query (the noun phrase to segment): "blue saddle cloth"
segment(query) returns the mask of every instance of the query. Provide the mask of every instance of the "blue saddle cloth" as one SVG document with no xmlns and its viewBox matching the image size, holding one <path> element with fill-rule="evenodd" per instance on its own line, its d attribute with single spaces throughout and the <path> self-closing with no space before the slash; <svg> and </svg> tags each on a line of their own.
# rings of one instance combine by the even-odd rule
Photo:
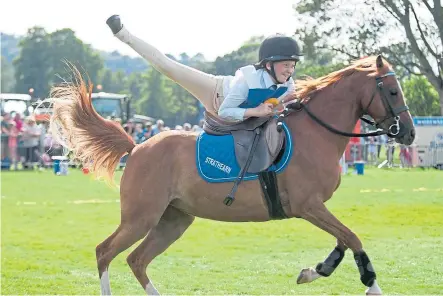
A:
<svg viewBox="0 0 443 296">
<path fill-rule="evenodd" d="M 234 140 L 232 135 L 216 136 L 202 132 L 197 139 L 196 150 L 196 161 L 197 169 L 201 177 L 208 182 L 212 183 L 233 182 L 238 176 L 241 169 L 237 162 L 234 147 Z M 274 171 L 278 173 L 282 172 L 288 164 L 292 156 L 292 138 L 288 127 L 283 123 L 284 132 L 286 136 L 284 148 L 285 150 L 278 163 L 272 165 L 265 171 Z M 258 174 L 246 173 L 243 180 L 254 180 L 258 178 Z"/>
</svg>

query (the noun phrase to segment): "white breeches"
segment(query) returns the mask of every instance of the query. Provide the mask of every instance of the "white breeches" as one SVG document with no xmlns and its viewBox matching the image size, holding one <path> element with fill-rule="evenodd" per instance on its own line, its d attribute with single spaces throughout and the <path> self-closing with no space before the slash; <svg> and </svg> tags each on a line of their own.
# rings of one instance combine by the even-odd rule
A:
<svg viewBox="0 0 443 296">
<path fill-rule="evenodd" d="M 224 97 L 223 92 L 223 82 L 226 76 L 217 76 L 208 74 L 175 61 L 169 58 L 153 46 L 131 34 L 124 26 L 115 36 L 122 41 L 127 44 L 137 52 L 157 70 L 169 78 L 177 83 L 189 92 L 201 102 L 209 113 L 216 115 L 219 108 Z"/>
</svg>

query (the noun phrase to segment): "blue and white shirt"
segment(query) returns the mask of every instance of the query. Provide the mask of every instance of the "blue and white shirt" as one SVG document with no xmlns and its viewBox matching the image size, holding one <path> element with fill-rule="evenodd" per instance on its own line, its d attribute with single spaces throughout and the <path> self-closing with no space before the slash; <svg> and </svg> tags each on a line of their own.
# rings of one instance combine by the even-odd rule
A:
<svg viewBox="0 0 443 296">
<path fill-rule="evenodd" d="M 224 95 L 225 97 L 218 111 L 218 115 L 222 118 L 231 121 L 241 121 L 245 119 L 244 116 L 246 109 L 239 107 L 241 104 L 247 100 L 250 89 L 271 89 L 275 84 L 267 71 L 263 69 L 256 70 L 253 65 L 248 65 L 237 70 L 234 77 L 232 76 L 226 78 L 224 84 Z M 279 97 L 279 99 L 283 98 L 288 92 L 292 92 L 295 89 L 295 85 L 292 76 L 289 80 L 282 84 L 277 84 L 277 88 L 282 86 L 287 87 L 287 91 Z"/>
</svg>

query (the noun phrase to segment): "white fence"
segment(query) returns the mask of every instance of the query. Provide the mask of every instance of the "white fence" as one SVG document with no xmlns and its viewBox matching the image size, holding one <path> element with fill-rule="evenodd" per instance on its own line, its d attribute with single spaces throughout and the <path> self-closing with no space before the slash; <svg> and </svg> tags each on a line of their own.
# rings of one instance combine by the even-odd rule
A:
<svg viewBox="0 0 443 296">
<path fill-rule="evenodd" d="M 420 146 L 414 145 L 407 147 L 403 145 L 399 145 L 394 143 L 384 144 L 365 142 L 361 143 L 349 143 L 346 150 L 344 160 L 348 165 L 352 165 L 356 162 L 363 161 L 368 165 L 378 166 L 384 162 L 387 167 L 431 167 L 443 169 L 443 144 L 436 145 Z M 8 139 L 7 135 L 1 135 L 2 142 L 0 155 L 2 167 L 9 169 L 9 162 L 10 164 L 8 144 Z M 62 152 L 60 148 L 53 148 L 46 147 L 41 143 L 38 150 L 38 161 L 41 162 L 43 154 L 49 154 L 50 156 L 61 155 Z M 22 163 L 25 153 L 20 140 L 17 151 L 19 159 Z M 120 166 L 124 166 L 125 162 L 125 156 L 121 162 Z"/>
<path fill-rule="evenodd" d="M 378 166 L 383 163 L 389 167 L 394 167 L 398 166 L 405 167 L 432 167 L 440 169 L 443 169 L 443 145 L 435 145 L 431 146 L 417 145 L 406 146 L 393 143 L 384 144 L 370 143 L 349 143 L 346 150 L 344 159 L 348 165 L 352 165 L 356 162 L 363 161 L 368 165 Z"/>
</svg>

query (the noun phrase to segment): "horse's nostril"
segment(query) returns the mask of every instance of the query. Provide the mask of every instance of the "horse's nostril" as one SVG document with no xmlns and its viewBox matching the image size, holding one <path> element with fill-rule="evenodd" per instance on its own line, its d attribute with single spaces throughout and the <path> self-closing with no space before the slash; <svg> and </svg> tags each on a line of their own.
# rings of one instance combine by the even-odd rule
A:
<svg viewBox="0 0 443 296">
<path fill-rule="evenodd" d="M 410 136 L 414 138 L 415 138 L 415 129 L 412 129 L 410 132 Z"/>
</svg>

